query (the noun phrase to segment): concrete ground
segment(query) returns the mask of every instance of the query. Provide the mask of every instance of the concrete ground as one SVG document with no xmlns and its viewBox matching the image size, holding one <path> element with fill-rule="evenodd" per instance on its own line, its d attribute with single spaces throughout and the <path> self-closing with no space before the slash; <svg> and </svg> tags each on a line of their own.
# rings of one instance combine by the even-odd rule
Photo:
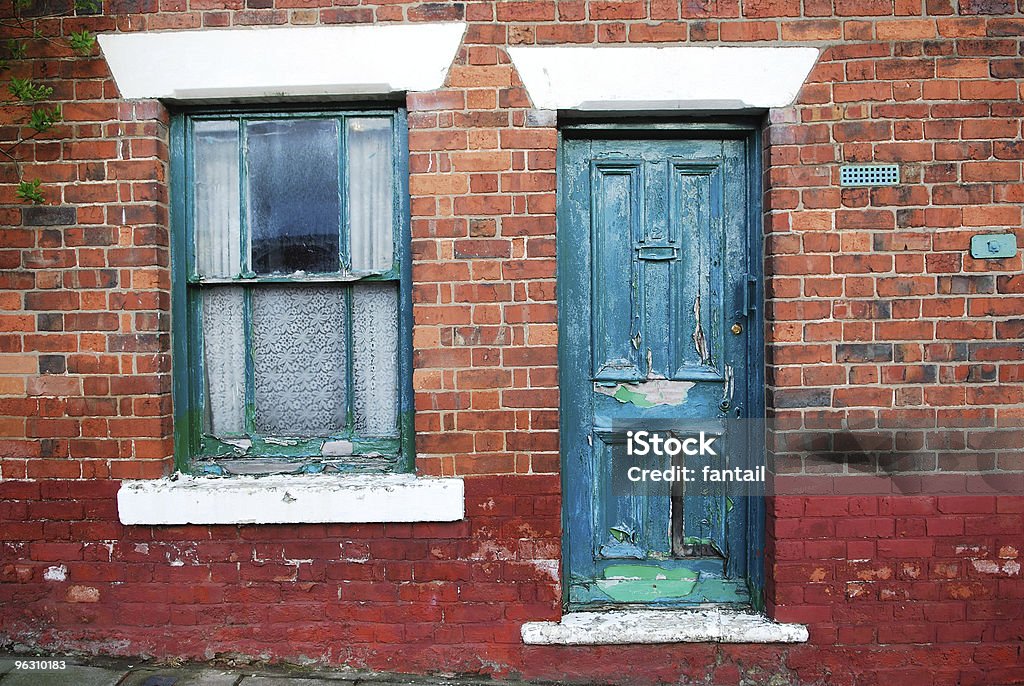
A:
<svg viewBox="0 0 1024 686">
<path fill-rule="evenodd" d="M 0 652 L 0 686 L 494 686 L 497 682 L 459 678 L 421 677 L 361 672 L 324 668 L 292 667 L 221 666 L 201 664 L 169 665 L 138 659 L 22 654 Z M 64 660 L 64 669 L 53 669 L 49 664 L 31 665 L 32 661 L 50 663 Z M 525 686 L 525 682 L 500 682 L 502 686 Z"/>
</svg>

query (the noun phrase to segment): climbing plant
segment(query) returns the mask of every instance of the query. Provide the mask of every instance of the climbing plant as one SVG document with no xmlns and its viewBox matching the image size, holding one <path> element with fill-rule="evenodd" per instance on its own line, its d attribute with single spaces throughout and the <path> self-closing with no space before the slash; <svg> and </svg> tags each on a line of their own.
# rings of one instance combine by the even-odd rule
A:
<svg viewBox="0 0 1024 686">
<path fill-rule="evenodd" d="M 30 141 L 52 129 L 62 118 L 61 107 L 53 102 L 54 89 L 34 78 L 30 61 L 36 55 L 47 54 L 46 47 L 70 48 L 74 54 L 87 55 L 93 51 L 96 43 L 96 35 L 86 29 L 57 38 L 45 34 L 41 25 L 46 21 L 70 16 L 99 14 L 102 10 L 102 0 L 69 0 L 65 2 L 49 0 L 15 0 L 9 13 L 0 17 L 0 30 L 7 37 L 0 46 L 0 85 L 3 89 L 0 99 L 0 105 L 16 114 L 13 122 L 7 122 L 16 128 L 11 139 L 0 143 L 0 162 L 13 166 L 17 182 L 16 195 L 19 200 L 28 203 L 40 204 L 45 201 L 41 179 L 24 178 L 19 150 Z"/>
</svg>

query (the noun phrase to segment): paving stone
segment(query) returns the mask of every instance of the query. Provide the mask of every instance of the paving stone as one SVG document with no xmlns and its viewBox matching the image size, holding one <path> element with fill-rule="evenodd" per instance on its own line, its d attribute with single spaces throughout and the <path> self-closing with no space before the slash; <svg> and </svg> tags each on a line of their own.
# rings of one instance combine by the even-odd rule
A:
<svg viewBox="0 0 1024 686">
<path fill-rule="evenodd" d="M 125 671 L 118 669 L 107 669 L 96 667 L 69 665 L 63 670 L 11 670 L 0 679 L 1 686 L 115 686 L 120 680 Z"/>
<path fill-rule="evenodd" d="M 355 686 L 356 681 L 330 679 L 312 678 L 299 678 L 272 676 L 248 676 L 242 680 L 239 686 L 349 686 Z"/>
<path fill-rule="evenodd" d="M 135 670 L 128 674 L 118 686 L 234 686 L 242 676 L 237 673 L 232 673 L 214 669 L 176 668 L 160 668 L 155 667 Z"/>
<path fill-rule="evenodd" d="M 181 667 L 161 666 L 125 658 L 19 655 L 2 651 L 0 655 L 0 686 L 480 686 L 497 686 L 493 681 L 457 677 L 401 675 L 328 667 L 320 668 L 310 667 L 290 669 L 277 667 L 266 669 L 262 675 L 260 667 L 250 666 L 227 671 L 222 668 L 197 664 L 187 664 Z M 65 670 L 32 671 L 14 670 L 16 660 L 64 660 L 67 666 Z M 528 682 L 504 682 L 504 686 L 527 686 Z"/>
</svg>

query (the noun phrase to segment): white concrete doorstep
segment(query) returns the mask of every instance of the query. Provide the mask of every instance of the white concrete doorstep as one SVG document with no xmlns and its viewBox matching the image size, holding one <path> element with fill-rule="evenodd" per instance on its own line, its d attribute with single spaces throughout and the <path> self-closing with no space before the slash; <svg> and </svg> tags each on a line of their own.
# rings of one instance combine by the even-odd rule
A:
<svg viewBox="0 0 1024 686">
<path fill-rule="evenodd" d="M 799 643 L 808 641 L 808 631 L 804 625 L 777 623 L 760 614 L 715 608 L 658 610 L 646 609 L 566 613 L 560 622 L 532 622 L 522 625 L 521 632 L 524 643 L 532 645 L 583 645 L 715 642 L 720 643 Z"/>
</svg>

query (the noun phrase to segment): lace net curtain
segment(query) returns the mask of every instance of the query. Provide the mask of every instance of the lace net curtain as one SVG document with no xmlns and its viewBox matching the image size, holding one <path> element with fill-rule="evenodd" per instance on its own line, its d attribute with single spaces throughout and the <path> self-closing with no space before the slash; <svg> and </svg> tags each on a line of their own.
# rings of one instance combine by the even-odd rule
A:
<svg viewBox="0 0 1024 686">
<path fill-rule="evenodd" d="M 351 428 L 361 437 L 397 437 L 398 391 L 398 282 L 382 282 L 233 285 L 211 284 L 201 287 L 201 297 L 206 431 L 220 437 L 245 434 L 246 384 L 250 382 L 255 433 L 266 436 L 327 436 L 340 434 L 348 425 L 351 404 Z M 314 126 L 291 126 L 273 131 L 278 154 L 253 154 L 253 131 L 248 131 L 247 215 L 252 225 L 254 196 L 278 182 L 288 187 L 288 207 L 282 207 L 282 196 L 263 206 L 258 240 L 271 243 L 270 253 L 292 248 L 311 236 L 320 243 L 333 201 L 325 198 L 321 183 L 310 183 L 314 191 L 306 194 L 294 180 L 308 178 L 311 165 L 323 176 L 330 176 L 330 162 L 319 152 L 326 143 L 322 119 Z M 202 278 L 231 278 L 242 273 L 239 121 L 196 121 L 194 128 L 194 200 L 195 262 Z M 393 263 L 394 178 L 391 121 L 386 118 L 358 117 L 346 119 L 344 177 L 347 181 L 346 207 L 351 271 L 355 274 L 388 272 Z M 250 308 L 251 381 L 247 381 L 246 307 Z M 253 173 L 254 158 L 273 168 Z M 327 154 L 337 170 L 339 145 Z M 287 257 L 270 256 L 268 264 L 288 264 Z"/>
</svg>

